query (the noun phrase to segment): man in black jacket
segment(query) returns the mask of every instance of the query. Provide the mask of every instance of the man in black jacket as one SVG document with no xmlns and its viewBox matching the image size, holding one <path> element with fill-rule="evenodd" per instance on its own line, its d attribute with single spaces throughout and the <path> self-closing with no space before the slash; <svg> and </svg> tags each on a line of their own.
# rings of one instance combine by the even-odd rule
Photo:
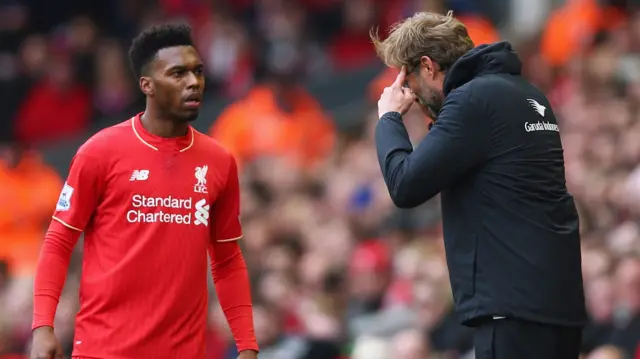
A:
<svg viewBox="0 0 640 359">
<path fill-rule="evenodd" d="M 578 217 L 574 202 L 565 185 L 563 150 L 556 118 L 545 96 L 521 76 L 521 62 L 507 41 L 474 48 L 465 27 L 450 14 L 419 13 L 397 25 L 383 42 L 372 35 L 378 53 L 387 65 L 400 70 L 395 83 L 385 89 L 378 103 L 380 119 L 376 129 L 376 143 L 380 165 L 393 202 L 400 208 L 416 207 L 441 192 L 444 239 L 456 309 L 463 324 L 475 327 L 476 359 L 576 359 L 579 355 L 581 328 L 586 320 L 581 268 L 581 255 Z M 432 130 L 414 150 L 401 118 L 415 102 L 435 120 Z"/>
</svg>

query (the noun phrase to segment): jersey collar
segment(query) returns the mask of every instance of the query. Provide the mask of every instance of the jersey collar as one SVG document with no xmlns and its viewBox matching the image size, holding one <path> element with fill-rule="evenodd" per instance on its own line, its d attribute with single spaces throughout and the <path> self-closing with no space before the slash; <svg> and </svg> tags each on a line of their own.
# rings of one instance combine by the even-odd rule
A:
<svg viewBox="0 0 640 359">
<path fill-rule="evenodd" d="M 157 151 L 163 148 L 178 148 L 180 152 L 184 152 L 193 146 L 194 140 L 194 130 L 190 125 L 189 128 L 188 133 L 184 136 L 172 138 L 167 138 L 154 135 L 150 133 L 143 127 L 140 119 L 143 112 L 141 112 L 131 119 L 131 123 L 132 129 L 137 139 L 150 148 Z"/>
</svg>

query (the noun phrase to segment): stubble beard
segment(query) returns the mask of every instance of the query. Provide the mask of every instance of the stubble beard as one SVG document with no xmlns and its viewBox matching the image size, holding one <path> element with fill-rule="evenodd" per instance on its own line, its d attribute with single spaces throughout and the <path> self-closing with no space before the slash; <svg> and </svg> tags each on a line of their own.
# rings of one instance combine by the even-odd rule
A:
<svg viewBox="0 0 640 359">
<path fill-rule="evenodd" d="M 427 96 L 418 96 L 418 101 L 424 112 L 435 122 L 442 107 L 443 100 L 442 100 L 440 95 L 435 91 L 429 89 L 425 92 L 427 92 Z"/>
</svg>

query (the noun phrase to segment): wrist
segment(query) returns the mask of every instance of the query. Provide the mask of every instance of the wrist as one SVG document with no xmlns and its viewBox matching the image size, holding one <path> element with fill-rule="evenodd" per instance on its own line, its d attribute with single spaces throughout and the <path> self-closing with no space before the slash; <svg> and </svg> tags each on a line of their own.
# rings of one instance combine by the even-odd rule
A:
<svg viewBox="0 0 640 359">
<path fill-rule="evenodd" d="M 40 326 L 33 329 L 32 332 L 35 335 L 44 333 L 45 334 L 50 334 L 54 333 L 54 328 L 51 326 L 46 325 L 44 326 Z"/>
<path fill-rule="evenodd" d="M 256 350 L 250 349 L 240 350 L 238 358 L 242 359 L 245 358 L 257 358 L 258 351 Z"/>
<path fill-rule="evenodd" d="M 382 120 L 383 118 L 385 119 L 402 120 L 402 116 L 400 112 L 398 111 L 387 111 L 381 115 L 379 119 Z"/>
</svg>

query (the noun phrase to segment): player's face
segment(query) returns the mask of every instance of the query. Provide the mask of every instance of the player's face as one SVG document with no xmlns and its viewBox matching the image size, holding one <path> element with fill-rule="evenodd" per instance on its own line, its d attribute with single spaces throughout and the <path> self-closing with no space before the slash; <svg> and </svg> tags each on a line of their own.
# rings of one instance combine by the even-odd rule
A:
<svg viewBox="0 0 640 359">
<path fill-rule="evenodd" d="M 205 83 L 203 64 L 195 48 L 191 46 L 177 46 L 159 50 L 154 64 L 153 79 L 155 86 L 155 100 L 162 110 L 175 119 L 182 121 L 192 121 L 197 118 L 202 100 Z"/>
</svg>

